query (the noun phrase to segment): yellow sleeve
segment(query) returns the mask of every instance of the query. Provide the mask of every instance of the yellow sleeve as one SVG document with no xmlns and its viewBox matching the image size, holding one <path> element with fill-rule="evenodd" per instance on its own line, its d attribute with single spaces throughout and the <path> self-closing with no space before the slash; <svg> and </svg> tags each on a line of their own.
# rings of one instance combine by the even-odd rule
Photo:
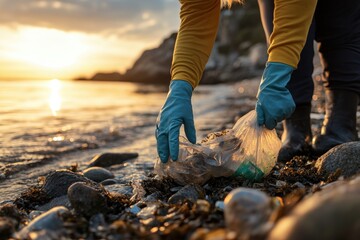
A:
<svg viewBox="0 0 360 240">
<path fill-rule="evenodd" d="M 316 6 L 317 0 L 275 0 L 274 21 L 274 27 L 273 32 L 270 37 L 270 45 L 268 50 L 269 56 L 268 62 L 278 62 L 287 64 L 296 68 L 300 58 L 300 54 L 305 44 Z"/>
<path fill-rule="evenodd" d="M 171 79 L 179 79 L 187 81 L 195 88 L 199 83 L 213 46 L 215 40 L 219 22 L 220 8 L 220 0 L 180 0 L 181 5 L 181 9 L 180 13 L 181 23 L 174 50 L 171 71 Z"/>
</svg>

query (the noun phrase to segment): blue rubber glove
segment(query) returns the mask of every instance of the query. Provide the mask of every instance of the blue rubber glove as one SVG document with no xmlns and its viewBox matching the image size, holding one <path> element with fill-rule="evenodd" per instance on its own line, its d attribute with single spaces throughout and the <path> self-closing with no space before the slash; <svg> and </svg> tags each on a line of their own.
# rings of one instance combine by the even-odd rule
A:
<svg viewBox="0 0 360 240">
<path fill-rule="evenodd" d="M 274 62 L 268 62 L 264 71 L 260 85 L 258 94 L 257 98 L 258 98 L 256 105 L 257 119 L 258 123 L 260 126 L 265 124 L 266 128 L 270 129 L 274 129 L 276 127 L 277 123 L 290 116 L 295 109 L 295 104 L 291 94 L 286 87 L 287 84 L 290 80 L 292 72 L 294 68 L 286 64 Z"/>
<path fill-rule="evenodd" d="M 179 149 L 179 134 L 181 125 L 184 124 L 186 136 L 191 143 L 196 143 L 196 133 L 193 118 L 193 114 L 191 100 L 193 90 L 191 84 L 182 80 L 173 80 L 171 83 L 168 95 L 164 105 L 161 110 L 157 119 L 156 128 L 157 149 L 159 157 L 163 163 L 167 162 L 170 154 L 171 159 L 175 161 L 178 159 Z"/>
</svg>

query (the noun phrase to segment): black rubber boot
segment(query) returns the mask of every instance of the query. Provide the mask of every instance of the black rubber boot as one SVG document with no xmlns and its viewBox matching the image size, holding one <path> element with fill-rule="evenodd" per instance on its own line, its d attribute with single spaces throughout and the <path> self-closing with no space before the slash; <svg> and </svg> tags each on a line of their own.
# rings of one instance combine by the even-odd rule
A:
<svg viewBox="0 0 360 240">
<path fill-rule="evenodd" d="M 326 90 L 325 93 L 326 101 L 325 108 L 326 112 L 325 117 L 321 131 L 320 135 L 314 137 L 313 142 L 313 148 L 315 154 L 320 155 L 326 152 L 333 147 L 340 144 L 347 142 L 355 141 L 359 140 L 358 135 L 356 128 L 356 117 L 357 107 L 359 103 L 359 95 L 355 92 L 339 90 Z"/>
<path fill-rule="evenodd" d="M 294 112 L 290 118 L 285 119 L 283 123 L 284 129 L 282 136 L 282 146 L 279 152 L 278 161 L 282 162 L 286 162 L 290 160 L 295 156 L 310 152 L 311 148 L 311 141 L 312 137 L 310 120 L 311 104 L 306 104 L 297 106 Z"/>
</svg>

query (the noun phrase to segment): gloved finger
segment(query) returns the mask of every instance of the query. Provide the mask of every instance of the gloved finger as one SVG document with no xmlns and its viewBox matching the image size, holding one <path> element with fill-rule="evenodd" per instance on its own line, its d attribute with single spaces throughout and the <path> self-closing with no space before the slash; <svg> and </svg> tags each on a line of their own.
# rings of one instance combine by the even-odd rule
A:
<svg viewBox="0 0 360 240">
<path fill-rule="evenodd" d="M 257 114 L 257 122 L 259 126 L 261 126 L 265 124 L 265 118 L 264 113 L 262 109 L 261 104 L 258 102 L 257 101 L 255 109 Z"/>
<path fill-rule="evenodd" d="M 158 154 L 160 158 L 161 162 L 165 163 L 168 161 L 169 155 L 169 150 L 168 135 L 165 133 L 161 133 L 157 135 L 157 148 Z"/>
<path fill-rule="evenodd" d="M 170 151 L 170 155 L 171 159 L 175 161 L 178 159 L 179 149 L 179 135 L 180 129 L 182 122 L 177 120 L 178 121 L 172 121 L 174 122 L 170 123 L 169 130 L 169 139 Z"/>
<path fill-rule="evenodd" d="M 184 123 L 185 133 L 189 141 L 194 144 L 196 143 L 196 132 L 193 119 L 186 119 Z"/>
<path fill-rule="evenodd" d="M 271 130 L 275 128 L 277 124 L 277 122 L 274 118 L 270 117 L 269 117 L 265 119 L 265 127 Z"/>
</svg>

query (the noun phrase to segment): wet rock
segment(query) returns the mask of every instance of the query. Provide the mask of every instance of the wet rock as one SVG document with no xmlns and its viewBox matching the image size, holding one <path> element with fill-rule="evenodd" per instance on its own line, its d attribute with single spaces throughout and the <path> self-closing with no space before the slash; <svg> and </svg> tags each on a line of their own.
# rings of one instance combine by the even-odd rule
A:
<svg viewBox="0 0 360 240">
<path fill-rule="evenodd" d="M 62 219 L 62 215 L 69 213 L 68 209 L 64 207 L 56 207 L 42 214 L 29 223 L 29 225 L 22 229 L 17 235 L 18 238 L 22 239 L 27 238 L 30 232 L 43 230 L 58 231 L 62 230 L 64 225 Z"/>
<path fill-rule="evenodd" d="M 237 234 L 240 239 L 248 239 L 254 236 L 260 236 L 266 233 L 268 229 L 267 224 L 272 212 L 271 205 L 271 199 L 264 193 L 260 191 L 254 189 L 244 188 L 237 188 L 232 191 L 226 196 L 225 201 L 225 208 L 224 212 L 226 225 L 229 230 L 233 231 Z"/>
<path fill-rule="evenodd" d="M 147 196 L 142 200 L 145 202 L 154 202 L 158 201 L 158 200 L 163 198 L 163 194 L 159 191 L 157 191 Z"/>
<path fill-rule="evenodd" d="M 113 185 L 119 183 L 116 179 L 107 179 L 99 183 L 102 185 L 105 186 Z"/>
<path fill-rule="evenodd" d="M 137 213 L 137 217 L 142 218 L 140 219 L 144 219 L 153 218 L 158 208 L 158 204 L 152 203 L 153 204 L 148 204 L 150 205 L 144 208 L 139 212 Z"/>
<path fill-rule="evenodd" d="M 78 182 L 80 183 L 75 183 L 69 187 L 68 193 L 68 197 L 72 206 L 75 210 L 77 212 L 87 217 L 90 217 L 95 214 L 100 213 L 106 213 L 108 209 L 107 208 L 107 199 L 104 192 L 91 186 Z"/>
<path fill-rule="evenodd" d="M 106 153 L 95 156 L 92 160 L 91 160 L 88 166 L 88 167 L 92 167 L 96 166 L 101 167 L 107 167 L 118 164 L 121 164 L 127 161 L 128 160 L 138 157 L 138 153 Z"/>
<path fill-rule="evenodd" d="M 68 195 L 62 195 L 64 196 L 57 197 L 53 199 L 49 202 L 43 205 L 36 208 L 37 210 L 42 211 L 47 211 L 55 207 L 59 206 L 63 206 L 67 208 L 70 208 L 71 206 L 70 202 L 67 196 Z"/>
<path fill-rule="evenodd" d="M 62 196 L 67 194 L 68 189 L 73 183 L 80 182 L 86 182 L 90 181 L 83 176 L 79 174 L 70 171 L 64 170 L 60 170 L 50 173 L 46 178 L 42 189 L 50 198 L 54 198 Z"/>
<path fill-rule="evenodd" d="M 345 182 L 342 184 L 337 184 L 316 193 L 299 203 L 288 216 L 281 219 L 269 235 L 269 239 L 290 239 L 294 240 L 301 239 L 358 239 L 360 232 L 360 176 L 349 182 Z"/>
<path fill-rule="evenodd" d="M 100 167 L 91 167 L 85 170 L 84 169 L 83 175 L 87 178 L 96 182 L 101 182 L 105 180 L 114 178 L 114 174 L 108 170 L 104 168 Z"/>
<path fill-rule="evenodd" d="M 182 188 L 176 193 L 169 198 L 168 202 L 171 204 L 180 204 L 186 201 L 191 201 L 189 202 L 195 203 L 197 200 L 205 197 L 205 193 L 202 187 L 198 185 L 192 184 L 188 185 L 187 185 Z"/>
<path fill-rule="evenodd" d="M 130 197 L 133 195 L 133 188 L 130 186 L 123 184 L 116 184 L 112 185 L 104 186 L 104 188 L 111 194 L 109 195 L 114 195 L 119 194 L 124 195 Z"/>
<path fill-rule="evenodd" d="M 137 214 L 141 211 L 141 208 L 136 205 L 131 205 L 133 206 L 130 206 L 129 210 L 128 208 L 129 212 L 130 212 L 136 215 Z"/>
<path fill-rule="evenodd" d="M 318 159 L 315 166 L 318 170 L 318 173 L 321 174 L 329 175 L 336 172 L 338 168 L 341 170 L 341 174 L 346 177 L 352 176 L 360 172 L 360 163 L 359 159 L 360 153 L 360 142 L 358 141 L 356 142 L 351 142 L 342 144 L 337 146 L 333 148 L 323 155 Z"/>
<path fill-rule="evenodd" d="M 4 217 L 0 217 L 0 240 L 10 239 L 13 234 L 15 231 L 15 226 L 17 225 L 16 220 L 12 219 L 13 218 Z"/>
</svg>

